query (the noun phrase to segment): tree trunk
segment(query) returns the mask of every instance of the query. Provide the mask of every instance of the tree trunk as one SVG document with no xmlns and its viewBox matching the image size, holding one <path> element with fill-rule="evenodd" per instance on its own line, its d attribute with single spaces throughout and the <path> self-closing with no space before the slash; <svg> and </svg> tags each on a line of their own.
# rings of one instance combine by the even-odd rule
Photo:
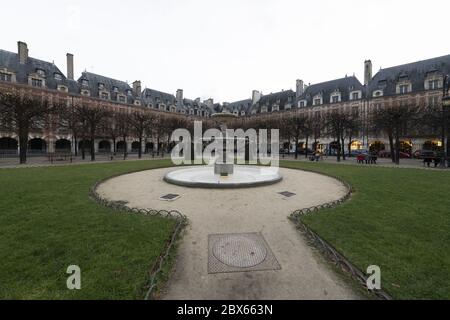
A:
<svg viewBox="0 0 450 320">
<path fill-rule="evenodd" d="M 140 135 L 139 139 L 139 143 L 138 158 L 141 159 L 142 157 L 142 139 L 143 141 L 142 135 Z"/>
<path fill-rule="evenodd" d="M 123 136 L 124 146 L 123 160 L 126 160 L 127 156 L 127 147 L 126 136 Z"/>
<path fill-rule="evenodd" d="M 113 153 L 115 156 L 116 152 L 116 137 L 114 136 L 112 137 L 113 141 Z"/>
<path fill-rule="evenodd" d="M 79 156 L 78 155 L 78 140 L 76 135 L 74 135 L 74 142 L 75 146 L 74 144 L 75 157 Z"/>
<path fill-rule="evenodd" d="M 395 140 L 395 162 L 398 166 L 400 163 L 400 139 L 398 135 L 396 135 Z"/>
<path fill-rule="evenodd" d="M 298 157 L 298 150 L 299 140 L 299 136 L 297 133 L 295 141 L 296 142 L 295 151 L 295 158 L 297 161 Z"/>
<path fill-rule="evenodd" d="M 341 160 L 341 150 L 342 150 L 341 146 L 341 142 L 340 142 L 341 140 L 339 136 L 338 135 L 336 141 L 338 145 L 337 148 L 337 162 L 340 162 Z"/>
<path fill-rule="evenodd" d="M 341 139 L 342 156 L 342 157 L 344 161 L 346 160 L 345 151 L 345 139 L 343 136 Z"/>
<path fill-rule="evenodd" d="M 95 140 L 94 135 L 91 135 L 90 144 L 91 144 L 90 147 L 91 157 L 91 161 L 95 161 L 95 146 L 94 142 Z"/>
<path fill-rule="evenodd" d="M 307 136 L 305 140 L 305 157 L 307 160 L 308 156 L 308 152 L 309 142 L 309 137 Z"/>
<path fill-rule="evenodd" d="M 20 133 L 19 134 L 19 145 L 20 143 L 19 150 L 19 154 L 20 164 L 26 164 L 27 160 L 27 156 L 28 140 L 28 133 L 26 132 L 22 132 Z"/>
<path fill-rule="evenodd" d="M 390 154 L 392 162 L 395 163 L 395 153 L 394 142 L 392 133 L 389 133 L 388 135 L 390 147 Z"/>
</svg>

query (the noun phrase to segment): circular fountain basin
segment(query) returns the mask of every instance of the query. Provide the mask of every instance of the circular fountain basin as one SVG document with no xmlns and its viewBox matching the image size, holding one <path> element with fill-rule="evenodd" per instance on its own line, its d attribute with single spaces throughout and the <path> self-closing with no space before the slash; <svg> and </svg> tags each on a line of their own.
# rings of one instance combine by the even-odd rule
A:
<svg viewBox="0 0 450 320">
<path fill-rule="evenodd" d="M 269 185 L 282 181 L 282 177 L 278 169 L 279 168 L 263 167 L 241 166 L 234 166 L 234 174 L 224 177 L 218 175 L 214 175 L 214 166 L 199 166 L 183 169 L 181 169 L 167 173 L 164 177 L 164 181 L 176 185 L 195 188 L 213 188 L 222 189 L 245 188 Z"/>
</svg>

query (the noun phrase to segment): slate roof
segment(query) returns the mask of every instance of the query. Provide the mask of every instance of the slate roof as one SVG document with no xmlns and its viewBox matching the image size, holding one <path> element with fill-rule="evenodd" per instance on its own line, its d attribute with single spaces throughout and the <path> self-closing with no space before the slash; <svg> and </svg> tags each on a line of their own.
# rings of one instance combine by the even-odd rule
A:
<svg viewBox="0 0 450 320">
<path fill-rule="evenodd" d="M 41 60 L 29 57 L 25 64 L 20 64 L 18 54 L 0 49 L 0 68 L 5 68 L 16 73 L 16 79 L 18 83 L 24 84 L 28 84 L 28 75 L 31 74 L 36 73 L 37 69 L 42 69 L 45 73 L 45 77 L 46 87 L 50 89 L 57 89 L 58 84 L 69 87 L 69 92 L 75 93 L 74 88 L 75 88 L 74 81 L 68 80 L 65 76 L 55 64 Z M 59 74 L 61 76 L 61 80 L 55 80 L 55 74 Z"/>
<path fill-rule="evenodd" d="M 176 97 L 172 94 L 167 93 L 151 89 L 145 88 L 142 94 L 142 101 L 143 101 L 145 105 L 151 104 L 154 108 L 158 103 L 163 103 L 167 106 L 168 105 L 172 105 L 176 104 Z"/>
<path fill-rule="evenodd" d="M 135 97 L 132 90 L 131 86 L 126 83 L 126 82 L 107 77 L 89 72 L 83 72 L 81 76 L 78 80 L 80 90 L 81 90 L 87 87 L 85 86 L 82 85 L 83 80 L 88 80 L 89 82 L 87 88 L 90 90 L 91 97 L 99 97 L 99 84 L 103 84 L 104 88 L 103 90 L 109 92 L 111 100 L 116 101 L 119 94 L 124 94 L 127 98 L 127 103 L 134 103 Z M 114 92 L 114 88 L 118 88 L 117 92 Z M 128 91 L 131 91 L 132 95 L 128 95 Z"/>
<path fill-rule="evenodd" d="M 432 73 L 436 73 L 442 75 L 450 74 L 450 55 L 445 56 L 443 56 L 425 60 L 392 67 L 383 69 L 376 73 L 369 85 L 368 92 L 369 96 L 372 97 L 374 91 L 382 89 L 383 91 L 383 95 L 392 95 L 396 94 L 396 85 L 399 80 L 409 80 L 412 84 L 412 92 L 419 92 L 425 90 L 424 85 L 426 77 Z"/>
<path fill-rule="evenodd" d="M 251 108 L 252 106 L 252 100 L 250 99 L 247 99 L 243 100 L 230 103 L 227 105 L 226 110 L 232 113 L 236 111 L 240 114 L 243 111 L 247 114 Z"/>
<path fill-rule="evenodd" d="M 364 97 L 365 88 L 358 79 L 354 76 L 351 76 L 343 78 L 311 85 L 306 88 L 303 94 L 296 101 L 306 100 L 308 106 L 312 106 L 314 97 L 318 95 L 318 94 L 322 94 L 323 102 L 325 104 L 330 102 L 330 98 L 332 94 L 338 90 L 341 94 L 341 102 L 350 101 L 350 92 L 355 91 L 362 91 Z"/>
</svg>

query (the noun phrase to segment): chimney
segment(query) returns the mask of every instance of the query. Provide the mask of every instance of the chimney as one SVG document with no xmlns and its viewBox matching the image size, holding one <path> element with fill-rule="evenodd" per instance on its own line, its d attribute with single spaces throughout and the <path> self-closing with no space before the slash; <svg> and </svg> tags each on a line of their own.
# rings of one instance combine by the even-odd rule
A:
<svg viewBox="0 0 450 320">
<path fill-rule="evenodd" d="M 141 81 L 137 81 L 139 80 L 133 82 L 133 93 L 136 95 L 134 96 L 140 97 L 141 95 Z"/>
<path fill-rule="evenodd" d="M 23 42 L 19 41 L 18 44 L 18 49 L 19 63 L 22 64 L 26 64 L 28 57 L 28 51 L 27 44 Z"/>
<path fill-rule="evenodd" d="M 259 91 L 255 90 L 253 90 L 252 95 L 252 104 L 254 105 L 259 102 L 259 101 L 261 98 L 261 93 Z"/>
<path fill-rule="evenodd" d="M 296 83 L 296 97 L 298 98 L 303 95 L 304 91 L 304 82 L 301 80 L 297 80 Z"/>
<path fill-rule="evenodd" d="M 371 60 L 366 60 L 364 63 L 364 85 L 368 85 L 371 82 L 372 78 L 372 64 Z"/>
<path fill-rule="evenodd" d="M 178 89 L 176 93 L 176 99 L 178 103 L 182 103 L 183 97 L 183 89 Z"/>
<path fill-rule="evenodd" d="M 67 53 L 66 58 L 67 56 L 67 76 L 68 80 L 74 80 L 74 58 L 73 54 Z"/>
</svg>

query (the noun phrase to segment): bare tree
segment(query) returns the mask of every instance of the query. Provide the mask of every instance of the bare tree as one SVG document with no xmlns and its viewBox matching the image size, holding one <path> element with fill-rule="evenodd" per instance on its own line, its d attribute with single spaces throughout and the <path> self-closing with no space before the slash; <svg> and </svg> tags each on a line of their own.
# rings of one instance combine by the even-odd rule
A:
<svg viewBox="0 0 450 320">
<path fill-rule="evenodd" d="M 98 131 L 102 126 L 102 123 L 107 120 L 108 116 L 110 112 L 107 108 L 98 104 L 85 104 L 76 107 L 75 110 L 78 119 L 83 125 L 83 138 L 88 137 L 90 141 L 90 145 L 91 161 L 95 161 L 95 138 Z M 84 148 L 84 139 L 82 142 Z"/>
<path fill-rule="evenodd" d="M 344 136 L 346 126 L 347 118 L 346 120 L 347 115 L 340 110 L 334 110 L 327 114 L 325 118 L 325 123 L 326 131 L 328 135 L 334 138 L 337 144 L 337 161 L 340 162 L 341 160 L 341 156 L 343 148 L 342 147 L 342 143 Z"/>
<path fill-rule="evenodd" d="M 138 110 L 131 113 L 129 116 L 131 130 L 138 139 L 139 143 L 138 156 L 140 160 L 142 157 L 142 143 L 147 129 L 150 128 L 156 118 L 154 114 L 146 110 Z"/>
<path fill-rule="evenodd" d="M 27 160 L 28 137 L 30 132 L 33 128 L 45 126 L 50 115 L 56 114 L 59 107 L 59 105 L 55 105 L 49 102 L 48 98 L 42 95 L 33 94 L 33 93 L 14 90 L 8 91 L 1 90 L 0 93 L 0 114 L 2 119 L 2 123 L 12 131 L 16 132 L 19 138 L 19 152 L 20 164 L 25 164 Z"/>
<path fill-rule="evenodd" d="M 406 137 L 415 129 L 415 125 L 420 117 L 419 107 L 411 105 L 401 105 L 399 106 L 385 106 L 374 110 L 371 115 L 372 123 L 372 129 L 384 133 L 388 136 L 391 150 L 391 155 L 393 163 L 400 164 L 401 138 Z"/>
<path fill-rule="evenodd" d="M 124 111 L 115 113 L 116 127 L 118 131 L 117 131 L 119 135 L 123 140 L 124 146 L 123 155 L 123 159 L 126 160 L 127 156 L 127 138 L 129 137 L 131 130 L 130 120 L 130 116 L 125 109 Z"/>
</svg>

